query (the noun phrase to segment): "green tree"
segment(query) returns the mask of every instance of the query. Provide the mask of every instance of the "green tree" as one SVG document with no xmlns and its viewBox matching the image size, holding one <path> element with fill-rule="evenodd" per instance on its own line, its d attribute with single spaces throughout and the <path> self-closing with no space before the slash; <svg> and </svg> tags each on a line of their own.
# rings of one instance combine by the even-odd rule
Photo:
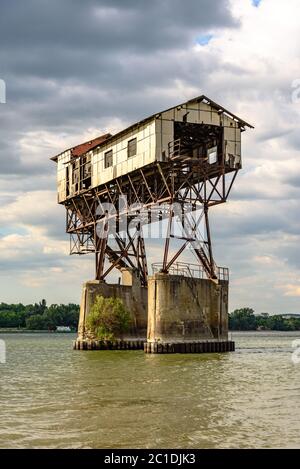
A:
<svg viewBox="0 0 300 469">
<path fill-rule="evenodd" d="M 276 330 L 280 331 L 291 330 L 289 327 L 289 323 L 288 325 L 289 320 L 284 319 L 281 315 L 272 315 L 274 316 L 270 316 L 269 321 L 271 331 L 272 330 Z"/>
<path fill-rule="evenodd" d="M 246 308 L 237 309 L 232 312 L 229 316 L 229 328 L 232 330 L 255 330 L 257 329 L 257 325 L 256 318 L 254 314 L 254 310 L 248 307 L 244 307 Z"/>
<path fill-rule="evenodd" d="M 123 334 L 128 330 L 130 322 L 130 313 L 125 307 L 123 301 L 119 298 L 105 298 L 101 296 L 97 296 L 87 319 L 87 323 L 88 327 L 91 331 L 98 339 L 111 340 L 117 336 Z"/>
<path fill-rule="evenodd" d="M 47 329 L 47 326 L 44 319 L 43 315 L 39 314 L 36 314 L 31 316 L 26 319 L 26 325 L 27 329 L 32 330 L 43 330 Z"/>
<path fill-rule="evenodd" d="M 17 313 L 13 311 L 9 310 L 2 310 L 0 313 L 0 327 L 9 328 L 17 328 L 22 327 L 23 323 L 23 316 L 21 313 Z"/>
</svg>

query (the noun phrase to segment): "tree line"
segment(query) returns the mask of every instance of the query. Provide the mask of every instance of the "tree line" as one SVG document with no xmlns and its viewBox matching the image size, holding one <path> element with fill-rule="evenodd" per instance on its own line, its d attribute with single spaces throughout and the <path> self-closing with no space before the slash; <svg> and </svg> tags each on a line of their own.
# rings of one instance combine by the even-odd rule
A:
<svg viewBox="0 0 300 469">
<path fill-rule="evenodd" d="M 59 326 L 68 326 L 73 330 L 77 330 L 80 309 L 79 305 L 70 303 L 65 305 L 52 304 L 49 307 L 44 299 L 38 303 L 28 305 L 0 303 L 0 328 L 15 328 L 33 330 L 54 330 Z M 286 318 L 279 315 L 273 315 L 265 314 L 255 315 L 253 309 L 248 307 L 235 310 L 229 314 L 229 329 L 241 331 L 269 330 L 288 331 L 296 331 L 300 330 L 300 318 Z"/>
<path fill-rule="evenodd" d="M 250 308 L 235 309 L 229 316 L 229 329 L 232 330 L 245 331 L 266 330 L 289 331 L 296 331 L 300 330 L 300 318 L 286 318 L 281 315 L 270 315 L 266 313 L 257 315 L 254 314 L 254 310 Z"/>
<path fill-rule="evenodd" d="M 48 307 L 46 301 L 43 300 L 38 303 L 28 305 L 18 304 L 12 304 L 0 303 L 0 328 L 16 328 L 32 330 L 54 330 L 59 326 L 67 326 L 76 331 L 79 318 L 79 305 L 70 303 L 66 305 L 60 304 L 53 304 Z"/>
</svg>

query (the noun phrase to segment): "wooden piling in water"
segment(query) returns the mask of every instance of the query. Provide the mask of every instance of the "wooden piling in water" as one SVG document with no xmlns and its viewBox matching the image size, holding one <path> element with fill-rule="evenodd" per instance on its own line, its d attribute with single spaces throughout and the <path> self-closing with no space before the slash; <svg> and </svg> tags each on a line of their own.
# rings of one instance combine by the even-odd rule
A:
<svg viewBox="0 0 300 469">
<path fill-rule="evenodd" d="M 73 350 L 117 350 L 121 351 L 130 350 L 142 350 L 146 353 L 151 354 L 168 354 L 179 353 L 183 354 L 218 353 L 235 352 L 235 343 L 232 341 L 204 341 L 182 342 L 170 342 L 166 343 L 158 342 L 148 342 L 144 340 L 136 339 L 129 339 L 125 340 L 121 339 L 111 340 L 84 340 L 78 339 L 73 342 Z"/>
</svg>

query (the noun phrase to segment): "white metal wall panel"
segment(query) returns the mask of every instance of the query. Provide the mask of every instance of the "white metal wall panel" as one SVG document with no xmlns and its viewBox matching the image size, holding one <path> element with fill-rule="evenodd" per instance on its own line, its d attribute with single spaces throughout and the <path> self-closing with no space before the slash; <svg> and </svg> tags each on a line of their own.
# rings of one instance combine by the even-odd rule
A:
<svg viewBox="0 0 300 469">
<path fill-rule="evenodd" d="M 67 164 L 70 160 L 70 156 L 71 154 L 70 150 L 65 151 L 65 152 L 58 156 L 57 163 L 57 182 L 58 198 L 58 202 L 63 202 L 66 198 L 66 162 Z M 71 173 L 70 176 L 71 178 Z"/>
<path fill-rule="evenodd" d="M 107 144 L 103 144 L 100 148 L 91 151 L 92 157 L 92 165 L 93 169 L 92 178 L 92 187 L 96 187 L 109 181 L 113 178 L 123 175 L 140 168 L 155 161 L 155 121 L 153 120 L 115 139 L 110 140 Z M 134 138 L 137 138 L 137 152 L 136 156 L 128 158 L 127 153 L 127 149 L 128 141 Z M 109 150 L 113 150 L 113 167 L 104 168 L 104 155 Z"/>
</svg>

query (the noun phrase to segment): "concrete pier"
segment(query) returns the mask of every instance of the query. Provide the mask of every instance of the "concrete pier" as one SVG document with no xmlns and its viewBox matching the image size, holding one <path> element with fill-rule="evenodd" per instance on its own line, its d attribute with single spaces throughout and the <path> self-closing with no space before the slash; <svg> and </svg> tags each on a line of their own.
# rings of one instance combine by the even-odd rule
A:
<svg viewBox="0 0 300 469">
<path fill-rule="evenodd" d="M 72 346 L 77 350 L 142 350 L 146 353 L 158 354 L 165 353 L 220 353 L 234 351 L 234 342 L 228 340 L 228 281 L 221 280 L 217 282 L 207 279 L 192 278 L 181 275 L 174 275 L 158 273 L 148 278 L 148 287 L 141 287 L 138 281 L 127 270 L 123 274 L 123 284 L 108 284 L 104 282 L 94 281 L 86 282 L 83 287 L 78 333 L 78 337 Z M 87 318 L 97 295 L 108 297 L 121 298 L 131 314 L 131 321 L 129 329 L 125 336 L 117 338 L 111 341 L 98 340 L 87 327 Z"/>
<path fill-rule="evenodd" d="M 129 272 L 125 270 L 122 274 L 122 284 L 111 284 L 101 281 L 88 281 L 83 286 L 78 329 L 78 336 L 73 348 L 78 349 L 88 349 L 89 346 L 93 349 L 102 348 L 97 339 L 89 329 L 87 325 L 87 319 L 97 295 L 107 298 L 119 298 L 123 300 L 124 304 L 130 313 L 131 319 L 129 329 L 124 337 L 117 337 L 115 341 L 123 341 L 132 342 L 132 348 L 136 349 L 136 342 L 142 342 L 138 348 L 143 348 L 143 344 L 146 340 L 147 326 L 147 288 L 140 285 L 133 275 Z M 92 343 L 95 345 L 90 345 Z"/>
<path fill-rule="evenodd" d="M 148 279 L 148 318 L 147 343 L 144 349 L 146 353 L 196 353 L 225 352 L 234 350 L 234 343 L 228 340 L 228 281 L 221 280 L 217 282 L 207 279 L 192 278 L 181 275 L 172 275 L 161 273 L 157 273 Z"/>
</svg>

